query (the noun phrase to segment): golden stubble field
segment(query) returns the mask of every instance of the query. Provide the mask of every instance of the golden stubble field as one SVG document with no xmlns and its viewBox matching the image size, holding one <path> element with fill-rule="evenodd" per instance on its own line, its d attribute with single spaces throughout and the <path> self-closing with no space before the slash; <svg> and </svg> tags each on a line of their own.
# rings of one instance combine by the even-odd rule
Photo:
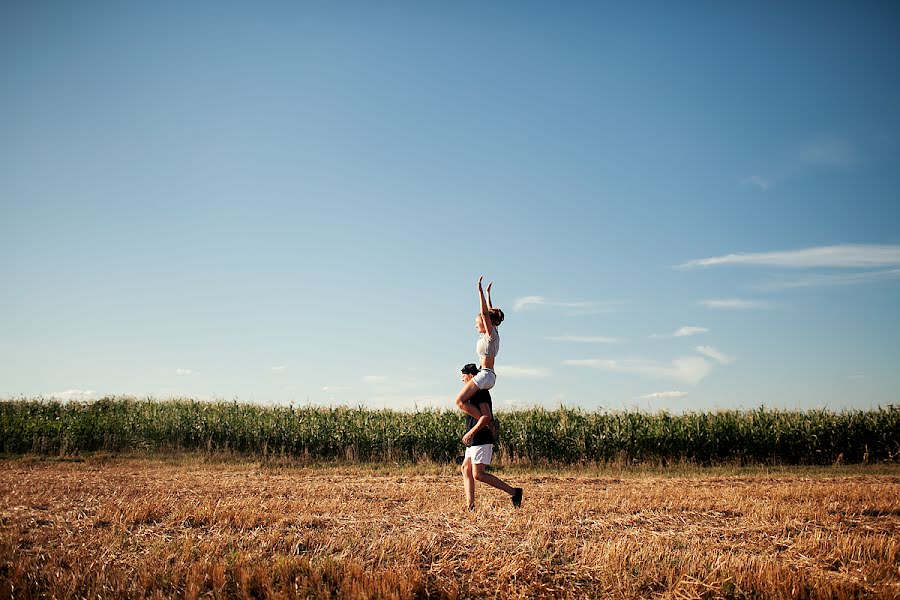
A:
<svg viewBox="0 0 900 600">
<path fill-rule="evenodd" d="M 425 597 L 803 598 L 900 597 L 900 468 L 883 466 L 779 470 L 630 470 L 501 471 L 497 474 L 526 489 L 522 509 L 514 510 L 504 494 L 478 483 L 475 514 L 465 512 L 460 478 L 454 467 L 439 465 L 403 467 L 356 466 L 322 467 L 186 457 L 162 458 L 97 458 L 74 462 L 23 458 L 0 461 L 0 596 L 16 598 L 43 597 L 67 598 L 202 597 L 400 598 Z"/>
</svg>

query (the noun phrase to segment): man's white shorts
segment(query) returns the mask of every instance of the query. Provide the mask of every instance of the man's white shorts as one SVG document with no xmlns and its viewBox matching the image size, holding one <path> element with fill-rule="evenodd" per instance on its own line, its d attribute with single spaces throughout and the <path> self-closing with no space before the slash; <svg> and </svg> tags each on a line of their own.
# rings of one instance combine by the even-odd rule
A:
<svg viewBox="0 0 900 600">
<path fill-rule="evenodd" d="M 492 369 L 486 368 L 481 368 L 473 378 L 474 381 L 479 390 L 488 390 L 495 386 L 496 379 L 496 374 Z"/>
<path fill-rule="evenodd" d="M 493 448 L 493 444 L 486 444 L 484 445 L 480 445 L 467 447 L 465 453 L 465 458 L 471 458 L 471 462 L 474 464 L 481 464 L 490 465 L 492 460 Z"/>
</svg>

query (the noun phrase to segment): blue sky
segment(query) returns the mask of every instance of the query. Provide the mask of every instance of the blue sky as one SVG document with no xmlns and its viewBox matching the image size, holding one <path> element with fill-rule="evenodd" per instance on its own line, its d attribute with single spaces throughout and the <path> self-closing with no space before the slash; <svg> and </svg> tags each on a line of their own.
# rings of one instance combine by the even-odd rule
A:
<svg viewBox="0 0 900 600">
<path fill-rule="evenodd" d="M 4 2 L 0 15 L 0 396 L 84 398 L 121 394 L 403 408 L 452 407 L 462 363 L 474 361 L 477 276 L 495 281 L 494 301 L 506 311 L 494 398 L 497 407 L 570 405 L 593 409 L 866 408 L 900 401 L 900 11 L 894 3 L 478 3 L 61 3 Z"/>
</svg>

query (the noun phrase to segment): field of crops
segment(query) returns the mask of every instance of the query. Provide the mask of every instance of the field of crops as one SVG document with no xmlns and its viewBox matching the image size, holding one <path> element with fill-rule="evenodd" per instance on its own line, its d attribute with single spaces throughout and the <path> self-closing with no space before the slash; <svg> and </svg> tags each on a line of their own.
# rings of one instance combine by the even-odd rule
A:
<svg viewBox="0 0 900 600">
<path fill-rule="evenodd" d="M 359 408 L 269 407 L 231 402 L 203 402 L 188 400 L 155 401 L 151 399 L 107 398 L 87 403 L 19 399 L 0 401 L 0 451 L 9 454 L 69 455 L 97 451 L 203 451 L 360 462 L 451 462 L 460 452 L 464 418 L 456 411 L 424 411 L 409 413 Z M 892 406 L 868 411 L 788 411 L 767 409 L 681 414 L 630 412 L 589 412 L 566 408 L 498 413 L 501 429 L 497 458 L 504 464 L 554 464 L 607 463 L 794 464 L 868 463 L 896 460 L 900 455 L 900 407 Z"/>
<path fill-rule="evenodd" d="M 306 466 L 287 458 L 245 459 L 184 453 L 164 458 L 117 458 L 106 455 L 72 458 L 30 457 L 0 460 L 0 598 L 550 598 L 896 598 L 900 596 L 900 472 L 898 465 L 849 465 L 835 467 L 597 468 L 504 467 L 495 473 L 526 491 L 521 509 L 514 509 L 505 494 L 478 483 L 475 513 L 465 511 L 460 474 L 452 466 L 435 464 Z"/>
</svg>

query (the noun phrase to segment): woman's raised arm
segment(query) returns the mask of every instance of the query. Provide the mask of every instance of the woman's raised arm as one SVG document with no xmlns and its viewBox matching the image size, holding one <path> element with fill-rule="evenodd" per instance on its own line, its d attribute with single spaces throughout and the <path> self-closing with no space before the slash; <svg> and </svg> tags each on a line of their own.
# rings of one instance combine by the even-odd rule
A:
<svg viewBox="0 0 900 600">
<path fill-rule="evenodd" d="M 492 323 L 489 312 L 489 305 L 485 298 L 485 295 L 482 286 L 483 275 L 479 277 L 477 286 L 480 300 L 480 311 L 486 333 L 489 337 L 492 330 Z"/>
</svg>

